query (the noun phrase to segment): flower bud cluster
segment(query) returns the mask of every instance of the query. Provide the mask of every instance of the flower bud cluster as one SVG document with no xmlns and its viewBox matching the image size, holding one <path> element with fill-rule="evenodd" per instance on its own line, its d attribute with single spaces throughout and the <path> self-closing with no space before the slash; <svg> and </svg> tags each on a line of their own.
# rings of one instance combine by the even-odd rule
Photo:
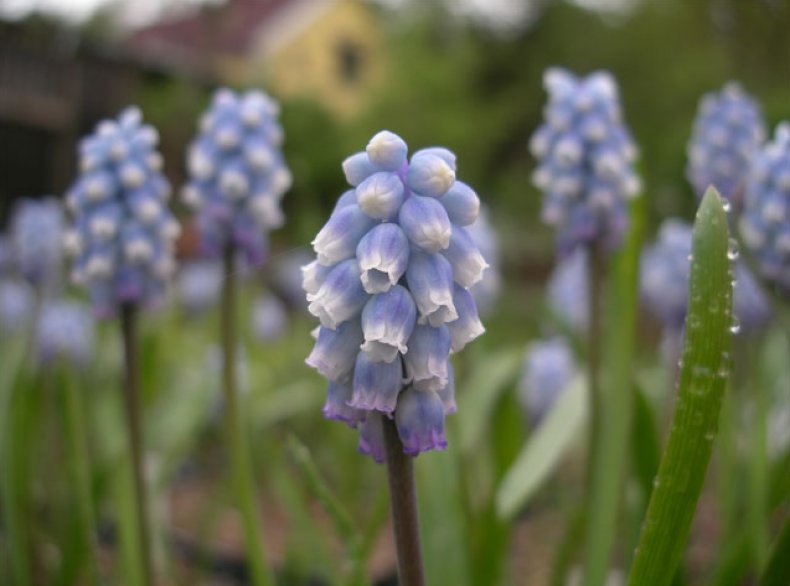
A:
<svg viewBox="0 0 790 586">
<path fill-rule="evenodd" d="M 256 266 L 262 263 L 268 251 L 267 232 L 284 224 L 284 218 L 280 205 L 281 199 L 293 181 L 280 151 L 284 133 L 277 119 L 279 112 L 279 105 L 263 92 L 254 90 L 238 95 L 227 88 L 215 92 L 210 109 L 204 114 L 200 122 L 200 131 L 189 149 L 187 162 L 190 180 L 181 193 L 183 202 L 198 212 L 197 221 L 204 253 L 218 258 L 226 247 L 233 246 L 242 253 L 250 265 Z"/>
<path fill-rule="evenodd" d="M 364 151 L 351 156 L 342 165 L 351 188 L 340 197 L 333 213 L 312 243 L 318 259 L 302 268 L 310 312 L 321 320 L 314 348 L 306 362 L 330 381 L 324 415 L 360 428 L 360 450 L 378 461 L 383 461 L 382 417 L 394 418 L 406 454 L 445 448 L 444 417 L 455 409 L 453 371 L 448 357 L 484 332 L 470 288 L 481 280 L 487 264 L 466 229 L 477 220 L 480 204 L 474 190 L 456 178 L 456 157 L 443 147 L 419 150 L 408 159 L 407 145 L 399 136 L 384 130 L 373 137 Z"/>
<path fill-rule="evenodd" d="M 76 259 L 72 280 L 88 288 L 96 315 L 106 317 L 112 315 L 121 303 L 149 304 L 160 300 L 167 279 L 174 269 L 173 250 L 180 228 L 167 206 L 170 194 L 170 185 L 162 173 L 163 157 L 157 152 L 158 134 L 153 127 L 143 124 L 140 110 L 130 106 L 117 119 L 99 122 L 94 133 L 80 143 L 80 175 L 67 195 L 67 204 L 74 217 L 74 230 L 65 235 L 65 247 Z"/>
<path fill-rule="evenodd" d="M 692 136 L 688 146 L 688 158 L 687 177 L 699 199 L 711 184 L 728 200 L 738 200 L 746 184 L 752 158 L 765 139 L 766 131 L 760 108 L 755 99 L 745 93 L 738 83 L 730 82 L 721 91 L 707 94 L 700 101 Z"/>
<path fill-rule="evenodd" d="M 61 265 L 63 257 L 63 247 L 62 242 L 65 221 L 62 206 L 53 196 L 39 199 L 26 198 L 19 201 L 15 206 L 11 219 L 9 257 L 18 272 L 34 286 L 47 288 L 57 284 L 61 277 Z"/>
<path fill-rule="evenodd" d="M 551 68 L 544 74 L 544 85 L 550 98 L 544 112 L 545 121 L 532 136 L 529 148 L 539 164 L 533 175 L 533 183 L 544 194 L 542 219 L 558 229 L 558 245 L 561 253 L 567 253 L 578 245 L 600 240 L 610 247 L 619 246 L 626 227 L 626 201 L 637 196 L 641 187 L 634 166 L 638 151 L 623 120 L 617 86 L 611 74 L 601 71 L 593 73 L 585 78 L 578 78 L 564 69 Z"/>
<path fill-rule="evenodd" d="M 746 246 L 753 254 L 762 277 L 776 286 L 786 295 L 790 295 L 790 123 L 786 122 L 778 127 L 773 141 L 764 146 L 754 157 L 744 199 L 744 204 L 739 226 L 742 238 Z"/>
</svg>

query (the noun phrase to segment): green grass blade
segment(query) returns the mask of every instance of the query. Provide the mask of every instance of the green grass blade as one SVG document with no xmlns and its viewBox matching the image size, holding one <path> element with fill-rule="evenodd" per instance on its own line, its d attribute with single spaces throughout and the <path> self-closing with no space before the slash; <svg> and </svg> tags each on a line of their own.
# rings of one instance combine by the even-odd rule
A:
<svg viewBox="0 0 790 586">
<path fill-rule="evenodd" d="M 580 433 L 587 418 L 588 413 L 587 388 L 583 378 L 579 377 L 564 391 L 541 424 L 530 438 L 512 466 L 506 474 L 496 495 L 496 503 L 497 511 L 501 518 L 508 519 L 514 517 L 541 486 Z"/>
<path fill-rule="evenodd" d="M 790 541 L 790 517 L 788 517 L 780 534 L 776 541 L 765 569 L 759 581 L 759 586 L 785 586 L 790 583 Z"/>
<path fill-rule="evenodd" d="M 690 281 L 689 307 L 686 323 L 686 336 L 676 405 L 667 445 L 663 454 L 629 579 L 630 586 L 662 586 L 670 583 L 681 559 L 704 480 L 718 426 L 722 400 L 730 368 L 732 280 L 728 255 L 728 221 L 720 197 L 714 189 L 709 189 L 698 210 L 694 228 Z"/>
</svg>

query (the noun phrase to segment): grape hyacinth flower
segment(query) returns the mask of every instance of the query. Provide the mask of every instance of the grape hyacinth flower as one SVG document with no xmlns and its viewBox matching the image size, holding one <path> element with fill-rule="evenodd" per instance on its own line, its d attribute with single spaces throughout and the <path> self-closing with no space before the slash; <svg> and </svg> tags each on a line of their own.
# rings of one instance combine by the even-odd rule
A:
<svg viewBox="0 0 790 586">
<path fill-rule="evenodd" d="M 455 409 L 453 371 L 448 357 L 484 332 L 470 288 L 480 282 L 487 264 L 467 228 L 477 220 L 480 202 L 473 189 L 456 179 L 456 157 L 443 147 L 419 150 L 408 159 L 407 144 L 398 136 L 385 130 L 372 137 L 365 151 L 352 155 L 342 165 L 351 188 L 341 196 L 330 218 L 313 241 L 317 259 L 303 267 L 303 284 L 309 303 L 309 311 L 321 320 L 315 345 L 306 362 L 329 380 L 329 393 L 324 409 L 325 416 L 360 428 L 360 450 L 380 462 L 384 459 L 382 416 L 394 420 L 405 454 L 416 455 L 426 450 L 445 449 L 444 417 Z"/>
<path fill-rule="evenodd" d="M 738 204 L 747 181 L 751 160 L 764 141 L 766 132 L 761 110 L 756 100 L 743 91 L 739 84 L 730 81 L 720 92 L 707 93 L 700 101 L 692 136 L 688 145 L 688 159 L 687 176 L 698 198 L 702 197 L 706 189 L 712 185 L 728 200 Z"/>
<path fill-rule="evenodd" d="M 740 262 L 735 264 L 735 284 L 733 294 L 733 312 L 738 321 L 741 334 L 746 335 L 758 332 L 768 327 L 773 316 L 773 311 L 769 300 L 754 276 L 744 263 Z"/>
<path fill-rule="evenodd" d="M 222 267 L 216 261 L 206 260 L 196 260 L 184 264 L 179 274 L 178 281 L 178 288 L 181 304 L 188 314 L 195 315 L 201 313 L 216 305 L 219 298 L 222 281 Z"/>
<path fill-rule="evenodd" d="M 490 223 L 486 206 L 481 206 L 477 220 L 468 226 L 467 231 L 488 265 L 483 275 L 482 280 L 470 288 L 480 315 L 485 315 L 492 311 L 502 289 L 502 281 L 500 253 L 498 238 Z"/>
<path fill-rule="evenodd" d="M 578 248 L 557 263 L 549 278 L 546 295 L 547 303 L 554 317 L 566 328 L 577 334 L 582 334 L 587 331 L 588 325 L 589 304 L 588 269 L 588 251 L 583 248 Z"/>
<path fill-rule="evenodd" d="M 760 276 L 774 286 L 782 295 L 790 295 L 790 121 L 779 125 L 775 134 L 774 140 L 765 145 L 754 157 L 745 194 L 743 210 L 739 226 L 744 244 L 754 257 Z"/>
<path fill-rule="evenodd" d="M 199 134 L 190 146 L 188 156 L 189 183 L 182 191 L 182 200 L 198 213 L 197 220 L 203 251 L 209 256 L 218 258 L 229 245 L 238 249 L 250 265 L 257 266 L 264 261 L 268 248 L 267 234 L 269 230 L 280 227 L 285 220 L 279 203 L 293 180 L 281 153 L 283 131 L 277 119 L 279 112 L 279 105 L 262 91 L 254 90 L 238 95 L 228 89 L 220 89 L 214 95 L 210 109 L 201 117 Z"/>
<path fill-rule="evenodd" d="M 53 196 L 39 199 L 24 198 L 15 205 L 11 220 L 10 245 L 11 249 L 10 254 L 19 273 L 36 287 L 50 288 L 59 284 L 63 251 L 64 215 L 60 203 Z"/>
<path fill-rule="evenodd" d="M 640 192 L 640 182 L 634 169 L 637 149 L 623 120 L 616 81 L 608 72 L 598 70 L 585 78 L 578 78 L 564 69 L 550 67 L 544 75 L 544 85 L 550 98 L 544 112 L 545 121 L 532 136 L 529 148 L 539 164 L 533 175 L 533 184 L 544 194 L 542 220 L 558 229 L 558 246 L 562 255 L 579 246 L 601 241 L 611 248 L 619 246 L 626 227 L 626 202 Z"/>
<path fill-rule="evenodd" d="M 577 373 L 576 361 L 572 350 L 567 341 L 560 337 L 547 340 L 535 341 L 529 344 L 525 353 L 522 371 L 518 386 L 519 398 L 531 421 L 536 424 L 544 417 Z"/>
<path fill-rule="evenodd" d="M 123 111 L 117 119 L 99 122 L 94 133 L 80 143 L 80 176 L 67 194 L 67 203 L 74 217 L 75 227 L 65 238 L 68 250 L 76 257 L 73 280 L 88 287 L 95 313 L 101 317 L 113 316 L 121 304 L 150 305 L 161 301 L 166 281 L 174 270 L 173 247 L 181 229 L 167 207 L 171 187 L 162 173 L 163 158 L 156 150 L 159 136 L 153 127 L 142 123 L 142 116 L 139 108 L 131 107 Z"/>
<path fill-rule="evenodd" d="M 50 364 L 57 360 L 62 359 L 76 366 L 83 367 L 88 364 L 93 355 L 94 335 L 94 321 L 89 308 L 78 302 L 61 299 L 47 302 L 43 306 L 38 322 L 36 333 L 37 357 L 42 364 Z"/>
<path fill-rule="evenodd" d="M 180 228 L 167 207 L 171 187 L 162 172 L 163 158 L 157 150 L 158 134 L 152 126 L 143 124 L 140 109 L 129 106 L 116 119 L 99 122 L 93 135 L 83 139 L 79 146 L 80 175 L 67 194 L 67 204 L 74 217 L 74 230 L 65 236 L 65 245 L 76 258 L 72 279 L 88 288 L 95 316 L 106 318 L 119 314 L 124 356 L 123 393 L 133 475 L 131 491 L 134 497 L 138 543 L 139 564 L 145 585 L 154 584 L 146 493 L 147 485 L 143 468 L 144 446 L 142 441 L 137 330 L 137 309 L 157 303 L 163 298 L 165 285 L 175 266 L 173 250 Z"/>
</svg>

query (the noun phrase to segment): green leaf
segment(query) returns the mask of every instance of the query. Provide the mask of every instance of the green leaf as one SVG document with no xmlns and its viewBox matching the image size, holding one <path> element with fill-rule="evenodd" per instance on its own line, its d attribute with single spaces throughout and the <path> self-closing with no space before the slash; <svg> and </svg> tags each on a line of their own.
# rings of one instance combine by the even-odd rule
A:
<svg viewBox="0 0 790 586">
<path fill-rule="evenodd" d="M 496 496 L 497 511 L 500 517 L 508 519 L 516 515 L 542 485 L 549 476 L 581 431 L 588 415 L 587 387 L 582 377 L 577 377 L 561 395 L 543 421 L 533 434 L 504 478 Z"/>
<path fill-rule="evenodd" d="M 500 351 L 478 364 L 463 386 L 464 391 L 459 394 L 459 405 L 458 414 L 461 452 L 466 453 L 474 451 L 482 443 L 491 420 L 491 416 L 500 394 L 516 376 L 521 364 L 522 352 L 520 348 Z"/>
<path fill-rule="evenodd" d="M 686 336 L 676 405 L 668 440 L 661 462 L 628 582 L 633 586 L 660 586 L 669 584 L 680 562 L 704 480 L 718 426 L 723 396 L 730 368 L 732 280 L 728 255 L 728 223 L 721 198 L 711 187 L 703 199 L 695 220 L 690 278 L 689 308 L 686 323 Z"/>
<path fill-rule="evenodd" d="M 759 586 L 785 586 L 790 583 L 790 546 L 790 517 L 788 517 L 780 534 L 776 541 L 765 569 L 759 581 Z"/>
</svg>

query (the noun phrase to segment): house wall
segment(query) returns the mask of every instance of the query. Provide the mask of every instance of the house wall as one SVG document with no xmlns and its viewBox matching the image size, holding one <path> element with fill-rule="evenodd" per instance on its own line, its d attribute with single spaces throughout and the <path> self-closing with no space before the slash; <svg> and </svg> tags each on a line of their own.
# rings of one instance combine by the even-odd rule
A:
<svg viewBox="0 0 790 586">
<path fill-rule="evenodd" d="M 269 23 L 254 45 L 250 61 L 248 83 L 263 83 L 280 97 L 310 97 L 316 99 L 341 116 L 350 116 L 365 104 L 384 74 L 383 46 L 380 27 L 375 15 L 367 5 L 360 0 L 341 0 L 327 1 L 307 0 L 289 14 L 284 14 L 280 20 Z"/>
</svg>

